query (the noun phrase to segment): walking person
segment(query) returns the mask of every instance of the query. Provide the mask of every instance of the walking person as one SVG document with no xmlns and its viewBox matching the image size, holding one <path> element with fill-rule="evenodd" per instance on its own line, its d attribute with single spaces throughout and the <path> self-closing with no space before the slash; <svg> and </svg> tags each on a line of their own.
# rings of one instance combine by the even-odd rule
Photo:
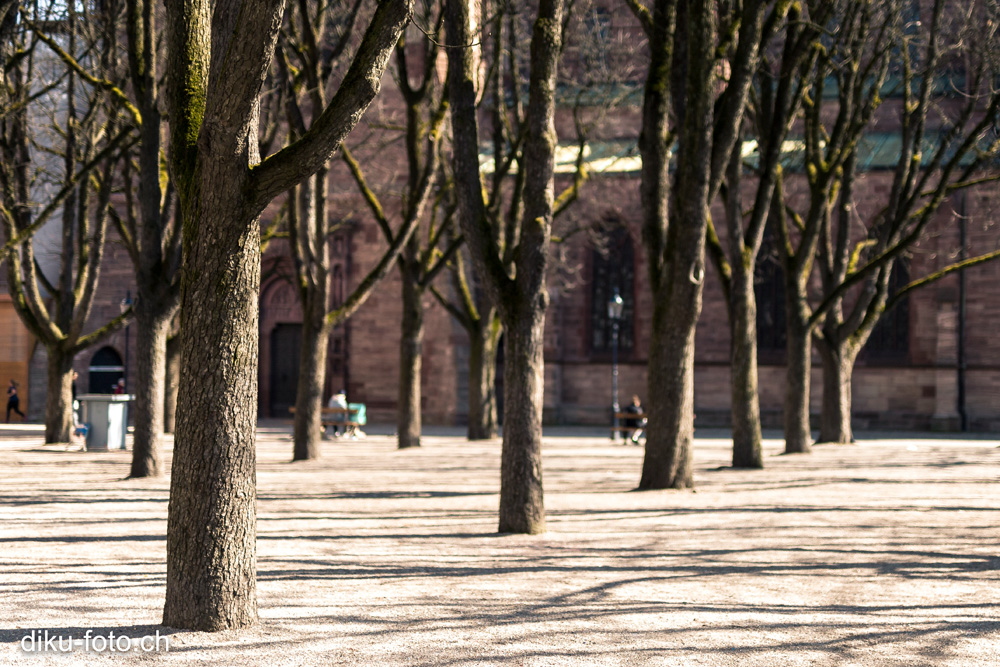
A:
<svg viewBox="0 0 1000 667">
<path fill-rule="evenodd" d="M 6 421 L 10 423 L 10 414 L 12 410 L 19 415 L 24 422 L 25 418 L 25 414 L 19 409 L 19 398 L 17 388 L 17 383 L 11 378 L 7 393 L 8 398 L 7 402 Z"/>
</svg>

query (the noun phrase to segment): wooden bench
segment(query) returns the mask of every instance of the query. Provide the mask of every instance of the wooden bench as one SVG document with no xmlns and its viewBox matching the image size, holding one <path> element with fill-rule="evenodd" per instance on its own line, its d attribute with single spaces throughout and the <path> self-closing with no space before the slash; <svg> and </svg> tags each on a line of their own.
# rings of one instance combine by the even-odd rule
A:
<svg viewBox="0 0 1000 667">
<path fill-rule="evenodd" d="M 324 428 L 331 426 L 341 426 L 346 430 L 349 428 L 355 429 L 361 425 L 357 419 L 351 419 L 352 414 L 356 414 L 359 410 L 340 407 L 324 407 L 321 411 L 321 423 Z M 296 407 L 293 406 L 288 409 L 294 415 Z"/>
<path fill-rule="evenodd" d="M 647 414 L 643 413 L 615 412 L 614 416 L 617 421 L 618 427 L 612 426 L 611 429 L 612 438 L 614 438 L 617 432 L 620 431 L 623 438 L 628 437 L 629 433 L 636 428 L 645 428 L 643 427 L 633 427 L 624 425 L 624 420 L 634 420 L 640 423 L 647 418 Z"/>
</svg>

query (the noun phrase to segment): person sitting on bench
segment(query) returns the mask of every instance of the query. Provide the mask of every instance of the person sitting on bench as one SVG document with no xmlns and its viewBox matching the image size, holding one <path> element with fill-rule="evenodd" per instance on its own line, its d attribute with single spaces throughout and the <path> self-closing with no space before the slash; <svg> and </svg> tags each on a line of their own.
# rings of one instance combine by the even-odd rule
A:
<svg viewBox="0 0 1000 667">
<path fill-rule="evenodd" d="M 623 424 L 626 428 L 632 429 L 629 438 L 633 444 L 638 444 L 641 435 L 642 437 L 646 423 L 646 418 L 626 418 Z M 624 412 L 626 413 L 638 415 L 643 413 L 643 409 L 640 402 L 638 395 L 633 395 L 631 404 L 625 408 Z"/>
<path fill-rule="evenodd" d="M 328 405 L 329 408 L 339 408 L 347 410 L 348 406 L 347 399 L 345 391 L 342 389 L 330 398 Z M 333 424 L 333 437 L 339 437 L 338 428 L 337 424 Z M 349 428 L 350 427 L 345 426 L 345 435 Z M 349 419 L 345 419 L 345 421 L 349 421 Z M 349 413 L 347 415 L 349 418 Z"/>
</svg>

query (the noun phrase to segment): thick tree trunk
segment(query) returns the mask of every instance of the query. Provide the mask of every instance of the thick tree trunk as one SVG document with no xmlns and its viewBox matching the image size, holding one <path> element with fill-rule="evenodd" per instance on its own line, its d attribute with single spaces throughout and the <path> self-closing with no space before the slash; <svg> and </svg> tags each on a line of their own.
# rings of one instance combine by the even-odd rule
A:
<svg viewBox="0 0 1000 667">
<path fill-rule="evenodd" d="M 165 399 L 166 346 L 172 313 L 156 312 L 155 307 L 147 307 L 148 301 L 141 294 L 136 306 L 137 341 L 136 348 L 137 373 L 135 390 L 134 435 L 131 471 L 129 476 L 133 478 L 156 477 L 162 473 L 161 454 L 161 445 L 163 430 L 163 411 Z"/>
<path fill-rule="evenodd" d="M 325 288 L 318 293 L 314 291 L 307 298 L 303 308 L 303 317 L 299 372 L 296 397 L 296 410 L 294 418 L 294 438 L 293 460 L 298 461 L 320 458 L 320 447 L 322 435 L 322 398 L 328 351 L 328 332 L 324 325 L 326 294 Z"/>
<path fill-rule="evenodd" d="M 163 433 L 175 433 L 176 407 L 179 387 L 180 365 L 180 338 L 178 334 L 168 338 L 166 346 L 164 381 L 165 387 L 164 396 Z"/>
<path fill-rule="evenodd" d="M 194 202 L 185 225 L 182 320 L 182 390 L 179 399 L 168 514 L 166 595 L 163 624 L 168 626 L 208 632 L 257 624 L 255 444 L 258 379 L 258 311 L 260 271 L 259 218 L 243 209 L 241 178 L 246 169 L 225 169 L 211 163 L 201 169 L 200 202 Z"/>
<path fill-rule="evenodd" d="M 45 443 L 62 443 L 70 441 L 73 426 L 72 409 L 72 370 L 73 356 L 54 346 L 47 346 L 47 387 L 45 417 Z"/>
<path fill-rule="evenodd" d="M 524 308 L 513 317 L 508 317 L 504 323 L 505 338 L 504 385 L 504 416 L 501 467 L 501 485 L 499 519 L 499 533 L 539 534 L 545 531 L 545 517 L 543 493 L 541 448 L 542 440 L 542 415 L 544 388 L 544 367 L 543 356 L 545 309 L 547 293 L 543 291 L 534 301 L 539 304 L 537 308 Z"/>
<path fill-rule="evenodd" d="M 784 409 L 785 453 L 809 453 L 811 449 L 810 409 L 811 355 L 811 335 L 806 328 L 797 324 L 790 317 L 787 331 L 785 404 Z"/>
<path fill-rule="evenodd" d="M 852 377 L 856 353 L 851 351 L 846 343 L 842 343 L 839 349 L 824 343 L 817 343 L 822 363 L 823 390 L 820 433 L 819 442 L 850 444 L 854 439 L 851 425 Z"/>
<path fill-rule="evenodd" d="M 469 388 L 469 407 L 468 440 L 483 440 L 496 438 L 498 433 L 497 422 L 496 377 L 496 356 L 500 330 L 497 322 L 494 326 L 494 319 L 491 309 L 489 317 L 484 317 L 476 331 L 470 333 Z"/>
<path fill-rule="evenodd" d="M 732 404 L 731 415 L 733 438 L 733 468 L 763 468 L 762 441 L 759 400 L 756 327 L 756 308 L 752 268 L 747 272 L 740 267 L 734 267 L 731 297 L 731 400 Z"/>
<path fill-rule="evenodd" d="M 400 349 L 400 364 L 398 394 L 397 424 L 399 449 L 419 447 L 422 426 L 421 405 L 421 388 L 422 344 L 424 332 L 422 292 L 413 277 L 407 274 L 407 268 L 401 265 L 402 279 L 402 315 Z"/>
<path fill-rule="evenodd" d="M 208 632 L 257 624 L 255 442 L 258 393 L 258 317 L 260 274 L 260 213 L 271 200 L 323 167 L 377 93 L 384 67 L 413 9 L 408 0 L 381 1 L 333 102 L 322 115 L 321 127 L 262 162 L 257 148 L 261 85 L 272 60 L 284 3 L 211 3 L 206 0 L 167 0 L 166 5 L 170 99 L 171 163 L 184 214 L 184 251 L 182 281 L 182 378 L 168 512 L 166 593 L 164 625 Z"/>
<path fill-rule="evenodd" d="M 672 312 L 661 300 L 655 299 L 651 336 L 658 343 L 651 345 L 648 369 L 648 413 L 647 437 L 639 489 L 645 490 L 673 488 L 682 489 L 693 487 L 691 452 L 693 436 L 693 409 L 694 321 L 688 326 L 680 320 L 675 320 Z"/>
</svg>

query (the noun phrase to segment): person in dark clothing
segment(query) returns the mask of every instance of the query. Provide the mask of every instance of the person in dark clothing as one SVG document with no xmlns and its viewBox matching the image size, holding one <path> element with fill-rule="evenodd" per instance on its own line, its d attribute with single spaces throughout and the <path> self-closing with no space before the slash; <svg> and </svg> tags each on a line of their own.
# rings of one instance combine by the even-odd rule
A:
<svg viewBox="0 0 1000 667">
<path fill-rule="evenodd" d="M 8 399 L 7 404 L 6 422 L 10 423 L 10 414 L 12 410 L 19 415 L 24 422 L 25 417 L 24 413 L 19 410 L 19 399 L 16 382 L 12 379 L 11 380 L 7 392 Z"/>
<path fill-rule="evenodd" d="M 646 418 L 626 418 L 623 424 L 626 428 L 632 429 L 629 438 L 633 444 L 639 444 L 639 438 L 642 436 L 646 422 Z M 633 395 L 631 404 L 626 407 L 624 412 L 631 414 L 640 415 L 644 413 L 638 395 Z"/>
</svg>

